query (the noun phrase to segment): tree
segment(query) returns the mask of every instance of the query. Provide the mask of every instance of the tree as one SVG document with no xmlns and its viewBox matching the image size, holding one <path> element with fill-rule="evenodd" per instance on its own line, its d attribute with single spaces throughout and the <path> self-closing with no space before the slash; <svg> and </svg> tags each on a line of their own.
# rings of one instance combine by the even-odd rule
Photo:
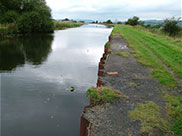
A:
<svg viewBox="0 0 182 136">
<path fill-rule="evenodd" d="M 169 33 L 169 36 L 171 36 L 175 37 L 178 32 L 180 31 L 180 27 L 177 25 L 180 18 L 177 19 L 173 17 L 169 19 L 165 19 L 164 24 L 163 30 L 168 33 Z"/>
<path fill-rule="evenodd" d="M 7 24 L 9 23 L 13 23 L 17 24 L 19 32 L 23 33 L 27 33 L 46 32 L 52 32 L 53 30 L 53 21 L 51 16 L 51 12 L 50 8 L 46 5 L 46 1 L 44 0 L 1 0 L 0 5 L 0 7 L 3 7 L 3 10 L 0 10 L 1 16 L 0 24 L 1 23 Z"/>
<path fill-rule="evenodd" d="M 108 20 L 104 23 L 109 24 L 113 24 L 111 20 Z"/>
<path fill-rule="evenodd" d="M 139 17 L 134 16 L 133 18 L 129 18 L 128 20 L 125 24 L 129 25 L 134 26 L 139 24 Z"/>
<path fill-rule="evenodd" d="M 1 20 L 2 23 L 15 23 L 19 15 L 16 11 L 12 10 L 8 10 L 10 11 L 5 12 L 3 18 Z"/>
<path fill-rule="evenodd" d="M 66 18 L 61 21 L 70 21 L 68 20 L 70 19 Z"/>
</svg>

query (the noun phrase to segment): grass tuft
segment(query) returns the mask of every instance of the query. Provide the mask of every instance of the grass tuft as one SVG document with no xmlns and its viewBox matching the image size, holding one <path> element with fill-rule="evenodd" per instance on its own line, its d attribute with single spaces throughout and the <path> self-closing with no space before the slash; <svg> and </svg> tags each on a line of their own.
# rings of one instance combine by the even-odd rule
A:
<svg viewBox="0 0 182 136">
<path fill-rule="evenodd" d="M 130 111 L 129 114 L 129 115 L 132 119 L 140 121 L 142 123 L 141 130 L 141 131 L 145 133 L 149 133 L 152 132 L 153 129 L 159 129 L 162 134 L 162 136 L 172 136 L 170 135 L 182 136 L 182 97 L 175 96 L 164 93 L 164 97 L 167 103 L 166 104 L 166 111 L 167 111 L 166 115 L 162 114 L 161 109 L 158 105 L 153 102 L 149 101 L 144 104 L 138 104 L 135 109 L 134 111 Z"/>
<path fill-rule="evenodd" d="M 150 133 L 154 127 L 155 128 L 156 128 L 164 132 L 168 131 L 168 125 L 167 121 L 160 117 L 162 117 L 162 116 L 160 112 L 160 107 L 153 102 L 151 101 L 149 101 L 144 104 L 139 104 L 137 105 L 135 110 L 130 112 L 129 113 L 131 118 L 135 120 L 141 121 L 142 125 L 141 127 L 141 131 L 145 133 Z"/>
<path fill-rule="evenodd" d="M 182 136 L 182 97 L 173 96 L 166 94 L 165 95 L 165 100 L 169 103 L 167 103 L 166 107 L 168 111 L 168 113 L 171 119 L 170 121 L 171 123 L 171 130 L 176 134 L 174 135 L 181 136 Z"/>
<path fill-rule="evenodd" d="M 131 57 L 130 56 L 130 54 L 128 52 L 120 51 L 118 52 L 114 52 L 115 55 L 117 55 L 127 58 Z"/>
<path fill-rule="evenodd" d="M 138 86 L 137 85 L 136 83 L 129 82 L 128 85 L 134 87 Z"/>
<path fill-rule="evenodd" d="M 88 89 L 86 93 L 87 93 L 87 94 L 90 98 L 90 99 L 94 100 L 95 105 L 96 104 L 101 103 L 112 103 L 116 101 L 114 100 L 120 99 L 125 97 L 120 91 L 114 90 L 108 87 L 102 87 L 96 88 L 92 87 Z"/>
</svg>

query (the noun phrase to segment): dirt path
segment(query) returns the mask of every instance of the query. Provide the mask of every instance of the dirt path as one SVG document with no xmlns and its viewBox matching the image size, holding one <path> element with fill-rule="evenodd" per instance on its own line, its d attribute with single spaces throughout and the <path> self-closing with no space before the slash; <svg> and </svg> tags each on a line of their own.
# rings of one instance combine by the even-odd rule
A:
<svg viewBox="0 0 182 136">
<path fill-rule="evenodd" d="M 86 108 L 85 112 L 82 116 L 90 122 L 89 131 L 89 136 L 144 136 L 140 130 L 140 122 L 131 120 L 128 116 L 128 112 L 135 109 L 136 104 L 145 102 L 146 101 L 152 101 L 161 106 L 164 106 L 164 101 L 161 95 L 161 91 L 168 91 L 171 89 L 160 86 L 157 81 L 152 79 L 152 77 L 149 72 L 149 69 L 139 64 L 136 60 L 131 54 L 129 58 L 125 58 L 114 54 L 114 52 L 122 51 L 131 52 L 125 40 L 118 36 L 111 37 L 111 44 L 112 52 L 104 69 L 105 76 L 99 77 L 103 82 L 103 86 L 109 86 L 113 88 L 121 91 L 125 95 L 129 97 L 112 104 L 104 104 L 95 106 L 90 108 Z M 107 72 L 118 72 L 118 74 L 114 75 L 107 74 Z"/>
</svg>

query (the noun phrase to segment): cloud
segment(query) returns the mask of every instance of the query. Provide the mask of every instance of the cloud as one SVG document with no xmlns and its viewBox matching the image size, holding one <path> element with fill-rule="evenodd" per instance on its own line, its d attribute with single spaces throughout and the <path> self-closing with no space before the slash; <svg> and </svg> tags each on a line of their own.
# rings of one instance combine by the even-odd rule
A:
<svg viewBox="0 0 182 136">
<path fill-rule="evenodd" d="M 163 19 L 169 17 L 175 16 L 177 17 L 181 16 L 181 0 L 131 0 L 125 1 L 127 0 L 46 0 L 48 5 L 49 5 L 52 10 L 53 18 L 57 19 L 60 18 L 66 18 L 66 17 L 74 19 L 89 19 L 98 20 L 102 21 L 107 19 L 111 19 L 114 21 L 115 19 L 120 20 L 126 20 L 126 19 L 135 15 L 140 17 L 142 19 Z"/>
</svg>

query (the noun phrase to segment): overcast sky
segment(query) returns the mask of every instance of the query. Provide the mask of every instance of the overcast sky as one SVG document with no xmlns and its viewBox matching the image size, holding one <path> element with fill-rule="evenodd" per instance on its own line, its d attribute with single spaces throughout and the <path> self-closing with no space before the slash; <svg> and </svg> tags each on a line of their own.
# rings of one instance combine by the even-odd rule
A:
<svg viewBox="0 0 182 136">
<path fill-rule="evenodd" d="M 141 17 L 139 18 L 143 20 L 152 19 L 165 19 L 165 18 L 174 16 L 177 17 L 181 17 L 182 15 L 182 0 L 46 0 L 48 5 L 52 10 L 52 14 L 54 19 L 70 18 L 73 19 L 89 19 L 103 21 L 103 20 L 112 19 L 113 21 L 118 20 L 122 21 L 126 20 L 131 17 L 136 16 Z"/>
</svg>

